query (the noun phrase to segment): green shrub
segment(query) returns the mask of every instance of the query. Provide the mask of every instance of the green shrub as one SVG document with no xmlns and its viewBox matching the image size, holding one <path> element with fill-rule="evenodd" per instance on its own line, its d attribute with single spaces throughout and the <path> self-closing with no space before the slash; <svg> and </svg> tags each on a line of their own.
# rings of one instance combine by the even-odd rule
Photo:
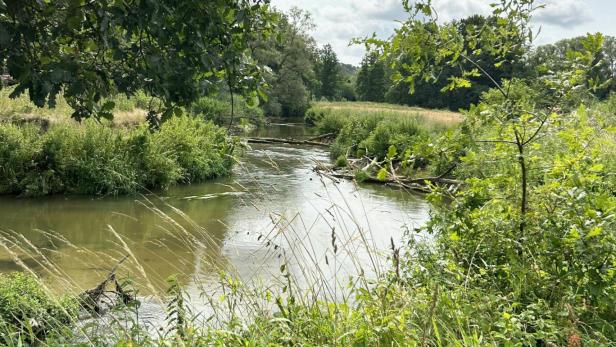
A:
<svg viewBox="0 0 616 347">
<path fill-rule="evenodd" d="M 27 125 L 20 127 L 10 124 L 0 125 L 0 192 L 9 193 L 18 193 L 23 190 L 22 183 L 19 178 L 28 176 L 31 171 L 36 168 L 33 161 L 34 157 L 41 151 L 41 145 L 39 129 L 32 125 Z"/>
<path fill-rule="evenodd" d="M 338 135 L 342 130 L 350 121 L 350 115 L 341 116 L 338 114 L 327 112 L 319 116 L 318 120 L 315 124 L 319 133 L 324 134 L 333 134 Z"/>
<path fill-rule="evenodd" d="M 0 332 L 6 341 L 0 340 L 4 343 L 11 340 L 24 339 L 31 342 L 41 338 L 53 331 L 64 329 L 74 321 L 78 312 L 78 304 L 76 300 L 67 298 L 57 299 L 49 295 L 33 277 L 22 273 L 12 273 L 10 274 L 0 274 Z"/>
<path fill-rule="evenodd" d="M 233 143 L 229 142 L 224 130 L 197 118 L 177 117 L 166 122 L 159 131 L 151 132 L 145 124 L 128 130 L 113 128 L 111 124 L 88 121 L 81 125 L 63 123 L 54 125 L 44 133 L 32 126 L 19 126 L 8 124 L 0 124 L 0 194 L 18 194 L 34 196 L 65 193 L 95 195 L 111 195 L 130 194 L 146 189 L 164 188 L 175 183 L 197 182 L 229 174 L 232 165 Z"/>
<path fill-rule="evenodd" d="M 230 97 L 221 97 L 216 98 L 210 97 L 203 97 L 194 102 L 189 108 L 189 112 L 193 115 L 204 118 L 206 120 L 211 121 L 220 126 L 226 126 L 230 123 L 232 114 Z M 252 124 L 257 125 L 261 125 L 264 121 L 263 111 L 257 107 L 250 107 L 243 98 L 236 96 L 234 101 L 233 116 L 235 124 L 239 124 L 242 119 L 248 120 Z"/>
<path fill-rule="evenodd" d="M 304 117 L 306 124 L 311 125 L 316 125 L 329 113 L 329 109 L 320 108 L 316 106 L 312 107 L 306 111 L 306 113 Z"/>
<path fill-rule="evenodd" d="M 114 195 L 131 193 L 138 190 L 137 169 L 131 161 L 129 153 L 126 149 L 125 132 L 116 130 L 107 126 L 88 121 L 81 127 L 76 128 L 70 125 L 59 125 L 51 128 L 45 137 L 44 149 L 54 153 L 44 153 L 45 157 L 50 157 L 54 159 L 54 169 L 64 182 L 64 186 L 71 189 L 71 193 L 93 195 Z"/>
<path fill-rule="evenodd" d="M 172 153 L 170 156 L 176 160 L 181 170 L 181 181 L 185 183 L 202 181 L 212 178 L 227 175 L 232 165 L 232 159 L 233 145 L 227 141 L 226 131 L 211 123 L 207 123 L 195 118 L 187 117 L 178 117 L 169 121 L 157 132 L 152 135 L 152 148 L 163 148 Z"/>
<path fill-rule="evenodd" d="M 343 155 L 340 155 L 336 160 L 336 161 L 335 165 L 340 168 L 342 168 L 347 167 L 348 163 L 347 157 Z"/>
</svg>

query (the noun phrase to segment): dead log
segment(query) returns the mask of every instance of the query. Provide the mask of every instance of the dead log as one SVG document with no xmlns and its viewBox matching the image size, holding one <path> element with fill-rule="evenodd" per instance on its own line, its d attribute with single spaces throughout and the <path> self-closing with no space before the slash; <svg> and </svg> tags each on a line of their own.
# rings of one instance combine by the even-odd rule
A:
<svg viewBox="0 0 616 347">
<path fill-rule="evenodd" d="M 273 144 L 278 143 L 296 145 L 307 145 L 325 147 L 329 147 L 330 145 L 326 143 L 307 140 L 286 139 L 272 138 L 247 138 L 247 143 L 268 144 Z"/>
<path fill-rule="evenodd" d="M 325 139 L 329 139 L 335 136 L 335 134 L 333 133 L 328 133 L 326 134 L 325 134 L 313 137 L 307 139 L 307 141 L 315 141 Z"/>
<path fill-rule="evenodd" d="M 437 177 L 419 178 L 412 179 L 404 178 L 395 178 L 397 177 L 382 179 L 383 180 L 368 175 L 367 177 L 363 177 L 363 182 L 377 184 L 395 186 L 410 190 L 425 193 L 431 193 L 432 189 L 428 183 L 439 185 L 458 187 L 463 184 L 462 182 L 455 180 Z M 356 176 L 349 172 L 332 171 L 332 170 L 321 165 L 317 165 L 314 169 L 315 172 L 320 173 L 325 173 L 327 176 L 340 179 L 355 180 Z"/>
<path fill-rule="evenodd" d="M 100 284 L 93 288 L 86 291 L 79 295 L 79 301 L 81 306 L 85 309 L 90 312 L 94 312 L 98 313 L 102 311 L 101 304 L 101 300 L 106 292 L 106 287 L 111 283 L 115 283 L 117 286 L 116 276 L 116 272 L 119 267 L 122 263 L 128 259 L 128 255 L 127 255 L 117 263 L 112 269 L 107 276 Z"/>
<path fill-rule="evenodd" d="M 11 76 L 7 74 L 4 74 L 0 75 L 0 84 L 4 86 L 11 86 L 17 84 L 18 82 L 11 77 Z"/>
</svg>

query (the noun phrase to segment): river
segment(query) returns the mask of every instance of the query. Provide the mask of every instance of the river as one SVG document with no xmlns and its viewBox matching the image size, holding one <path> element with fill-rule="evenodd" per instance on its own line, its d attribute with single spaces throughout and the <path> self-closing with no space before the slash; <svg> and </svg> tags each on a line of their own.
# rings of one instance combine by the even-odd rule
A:
<svg viewBox="0 0 616 347">
<path fill-rule="evenodd" d="M 173 187 L 165 191 L 140 196 L 95 198 L 62 196 L 34 199 L 0 197 L 0 229 L 4 247 L 0 248 L 0 272 L 8 272 L 26 268 L 37 274 L 51 290 L 76 292 L 95 286 L 123 256 L 128 255 L 128 260 L 119 268 L 118 275 L 133 277 L 143 296 L 164 293 L 167 278 L 175 274 L 187 292 L 197 296 L 209 283 L 217 282 L 222 269 L 234 274 L 246 281 L 257 281 L 267 284 L 281 278 L 282 271 L 294 276 L 307 284 L 316 277 L 330 281 L 346 281 L 349 275 L 374 274 L 384 268 L 392 240 L 399 246 L 405 232 L 423 225 L 428 217 L 428 204 L 419 196 L 378 185 L 357 185 L 348 181 L 333 181 L 312 171 L 316 161 L 329 162 L 328 152 L 323 149 L 307 146 L 253 145 L 238 160 L 233 176 L 200 184 Z M 298 124 L 276 124 L 259 131 L 256 136 L 307 137 L 311 130 Z"/>
</svg>

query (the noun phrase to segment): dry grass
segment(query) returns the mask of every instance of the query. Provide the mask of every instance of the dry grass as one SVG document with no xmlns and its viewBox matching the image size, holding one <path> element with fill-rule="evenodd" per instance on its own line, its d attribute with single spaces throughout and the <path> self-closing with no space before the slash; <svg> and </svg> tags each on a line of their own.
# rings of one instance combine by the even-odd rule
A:
<svg viewBox="0 0 616 347">
<path fill-rule="evenodd" d="M 381 113 L 385 112 L 390 113 L 396 113 L 405 116 L 421 117 L 429 121 L 448 126 L 452 126 L 458 124 L 462 121 L 462 115 L 459 113 L 446 110 L 434 110 L 383 103 L 361 102 L 318 102 L 314 106 L 324 109 L 356 111 L 363 114 L 368 113 Z"/>
<path fill-rule="evenodd" d="M 46 106 L 41 108 L 38 107 L 28 99 L 27 92 L 14 99 L 8 97 L 14 88 L 5 88 L 0 91 L 0 122 L 5 121 L 28 122 L 42 122 L 50 124 L 56 124 L 66 122 L 72 122 L 71 116 L 73 110 L 62 96 L 58 96 L 56 107 L 50 108 Z M 114 100 L 117 105 L 114 115 L 114 124 L 119 127 L 136 125 L 145 121 L 147 111 L 139 107 L 138 102 L 124 97 L 119 97 Z"/>
</svg>

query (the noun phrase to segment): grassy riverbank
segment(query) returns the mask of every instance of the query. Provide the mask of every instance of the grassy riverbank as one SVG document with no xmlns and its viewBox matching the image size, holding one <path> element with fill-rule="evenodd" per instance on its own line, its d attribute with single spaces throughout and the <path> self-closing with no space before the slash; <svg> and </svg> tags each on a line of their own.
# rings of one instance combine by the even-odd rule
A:
<svg viewBox="0 0 616 347">
<path fill-rule="evenodd" d="M 383 103 L 365 102 L 316 102 L 307 113 L 306 119 L 308 123 L 315 124 L 327 114 L 334 114 L 350 116 L 357 115 L 378 115 L 398 117 L 407 117 L 417 119 L 429 124 L 434 124 L 446 126 L 453 126 L 459 124 L 462 120 L 462 114 L 446 110 L 438 110 Z"/>
<path fill-rule="evenodd" d="M 12 194 L 28 196 L 60 194 L 113 195 L 128 194 L 166 187 L 178 183 L 192 183 L 229 174 L 233 163 L 233 143 L 227 136 L 225 130 L 199 119 L 186 117 L 169 120 L 157 131 L 151 132 L 145 124 L 129 128 L 117 128 L 108 123 L 97 123 L 91 120 L 79 125 L 69 122 L 52 123 L 45 131 L 40 126 L 32 124 L 17 125 L 9 123 L 0 123 L 0 194 Z"/>
<path fill-rule="evenodd" d="M 14 88 L 0 89 L 0 194 L 12 194 L 26 196 L 35 196 L 59 194 L 110 195 L 132 194 L 149 190 L 164 188 L 177 183 L 194 183 L 229 174 L 233 161 L 232 156 L 235 145 L 224 129 L 228 128 L 233 119 L 234 131 L 248 131 L 263 122 L 263 113 L 257 108 L 250 108 L 241 97 L 236 99 L 232 118 L 230 101 L 223 98 L 202 97 L 182 112 L 187 116 L 166 122 L 159 131 L 149 131 L 146 121 L 147 108 L 160 106 L 160 101 L 140 92 L 131 97 L 117 96 L 110 99 L 115 104 L 113 121 L 96 122 L 92 120 L 79 124 L 71 119 L 72 109 L 62 97 L 58 97 L 54 108 L 35 106 L 28 98 L 26 93 L 15 99 L 8 97 Z"/>
<path fill-rule="evenodd" d="M 325 102 L 316 104 L 307 112 L 306 119 L 308 123 L 316 125 L 319 134 L 332 134 L 335 138 L 331 147 L 331 153 L 338 166 L 346 167 L 351 159 L 362 159 L 382 162 L 388 158 L 404 165 L 396 168 L 396 174 L 407 176 L 422 174 L 430 174 L 439 175 L 447 171 L 462 153 L 461 143 L 451 148 L 442 147 L 439 141 L 448 141 L 444 138 L 454 136 L 454 131 L 461 123 L 463 118 L 462 114 L 448 111 L 430 110 L 396 105 L 358 102 L 344 102 L 334 103 Z M 379 171 L 379 165 L 373 165 L 370 169 Z M 362 161 L 362 166 L 368 165 Z M 380 174 L 394 174 L 392 172 Z"/>
<path fill-rule="evenodd" d="M 257 107 L 250 107 L 241 96 L 235 96 L 232 116 L 230 95 L 220 95 L 216 97 L 202 97 L 195 101 L 191 106 L 184 109 L 184 113 L 212 122 L 219 126 L 228 127 L 231 122 L 240 130 L 247 129 L 260 125 L 264 122 L 263 111 Z M 64 123 L 69 122 L 73 110 L 61 95 L 57 98 L 55 108 L 45 107 L 39 108 L 30 101 L 26 93 L 14 99 L 8 97 L 15 88 L 5 88 L 0 90 L 0 123 L 9 122 L 22 124 L 27 123 L 34 123 L 46 127 L 52 124 Z M 138 92 L 129 98 L 123 95 L 117 95 L 110 99 L 115 105 L 113 112 L 114 116 L 112 123 L 114 127 L 124 127 L 137 126 L 145 122 L 148 108 L 157 109 L 162 105 L 160 100 L 149 96 L 142 92 Z"/>
</svg>

